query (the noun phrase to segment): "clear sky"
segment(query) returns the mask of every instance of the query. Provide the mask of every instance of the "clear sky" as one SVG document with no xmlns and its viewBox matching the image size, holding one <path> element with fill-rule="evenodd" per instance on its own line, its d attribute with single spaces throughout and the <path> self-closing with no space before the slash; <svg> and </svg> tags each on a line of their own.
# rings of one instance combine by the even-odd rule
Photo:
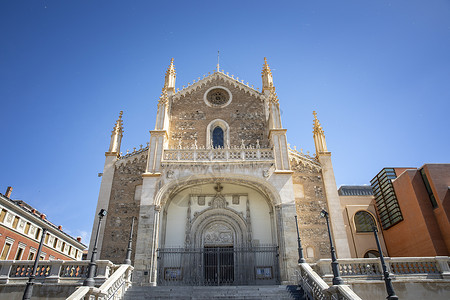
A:
<svg viewBox="0 0 450 300">
<path fill-rule="evenodd" d="M 420 167 L 423 163 L 449 163 L 450 59 L 450 0 L 419 1 L 415 0 L 243 1 L 82 1 L 2 0 L 0 4 L 0 53 L 1 149 L 0 192 L 4 193 L 7 186 L 13 186 L 12 199 L 22 199 L 46 214 L 50 220 L 75 236 L 81 235 L 87 245 L 92 226 L 101 178 L 96 175 L 103 170 L 104 154 L 108 149 L 111 131 L 120 111 L 124 111 L 123 151 L 146 143 L 154 126 L 157 104 L 170 58 L 175 58 L 178 88 L 215 69 L 219 49 L 221 69 L 261 88 L 262 59 L 266 56 L 273 73 L 289 143 L 314 154 L 312 132 L 313 110 L 317 110 L 332 156 L 337 184 L 367 184 L 381 168 L 392 166 Z"/>
</svg>

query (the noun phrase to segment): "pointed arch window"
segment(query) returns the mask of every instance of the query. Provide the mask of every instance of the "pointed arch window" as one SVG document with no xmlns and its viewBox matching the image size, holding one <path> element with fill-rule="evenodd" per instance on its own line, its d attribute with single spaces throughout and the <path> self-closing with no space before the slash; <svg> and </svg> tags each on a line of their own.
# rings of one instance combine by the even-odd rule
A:
<svg viewBox="0 0 450 300">
<path fill-rule="evenodd" d="M 224 146 L 224 133 L 223 129 L 219 126 L 218 126 L 214 128 L 212 134 L 213 135 L 212 140 L 213 144 L 213 148 L 219 148 L 219 147 L 223 148 Z"/>
</svg>

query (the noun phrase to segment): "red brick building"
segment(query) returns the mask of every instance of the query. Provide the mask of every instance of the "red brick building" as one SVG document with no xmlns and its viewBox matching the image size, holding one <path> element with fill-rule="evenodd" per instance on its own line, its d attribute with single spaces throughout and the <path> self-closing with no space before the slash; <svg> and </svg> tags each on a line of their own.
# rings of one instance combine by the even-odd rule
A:
<svg viewBox="0 0 450 300">
<path fill-rule="evenodd" d="M 9 198 L 11 193 L 11 188 L 8 188 L 6 195 L 0 194 L 0 260 L 34 260 L 44 228 L 46 228 L 47 232 L 44 238 L 44 244 L 41 253 L 41 259 L 46 260 L 58 259 L 65 260 L 81 260 L 83 251 L 87 246 L 81 243 L 81 238 L 74 238 L 62 231 L 62 227 L 53 224 L 47 220 L 45 215 L 39 212 L 21 200 L 13 200 Z"/>
<path fill-rule="evenodd" d="M 371 182 L 376 202 L 378 216 L 380 220 L 387 249 L 390 256 L 450 256 L 450 164 L 426 164 L 419 168 L 385 168 L 373 178 Z"/>
</svg>

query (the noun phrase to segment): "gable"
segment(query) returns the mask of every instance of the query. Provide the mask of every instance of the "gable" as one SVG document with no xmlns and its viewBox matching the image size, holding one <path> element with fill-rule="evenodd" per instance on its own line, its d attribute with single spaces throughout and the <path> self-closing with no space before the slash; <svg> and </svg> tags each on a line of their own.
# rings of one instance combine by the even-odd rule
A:
<svg viewBox="0 0 450 300">
<path fill-rule="evenodd" d="M 212 130 L 211 126 L 220 126 L 226 133 L 227 140 L 230 147 L 239 146 L 243 143 L 247 146 L 260 144 L 261 147 L 268 147 L 267 135 L 268 131 L 268 115 L 265 101 L 262 94 L 247 86 L 221 73 L 214 74 L 177 93 L 170 98 L 170 111 L 169 148 L 192 147 L 196 145 L 200 148 L 209 146 L 208 128 Z"/>
</svg>

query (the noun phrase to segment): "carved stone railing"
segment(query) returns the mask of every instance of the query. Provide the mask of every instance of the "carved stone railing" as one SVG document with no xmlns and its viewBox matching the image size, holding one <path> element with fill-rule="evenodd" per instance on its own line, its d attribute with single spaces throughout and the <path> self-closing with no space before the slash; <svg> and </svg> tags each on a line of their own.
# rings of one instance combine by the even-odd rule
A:
<svg viewBox="0 0 450 300">
<path fill-rule="evenodd" d="M 439 256 L 435 257 L 385 257 L 387 271 L 391 274 L 391 278 L 399 278 L 406 277 L 410 278 L 439 279 L 450 279 L 450 258 L 446 256 Z M 341 277 L 346 281 L 357 279 L 376 279 L 381 280 L 383 276 L 381 263 L 378 258 L 357 258 L 353 259 L 338 259 Z M 314 268 L 327 282 L 332 280 L 331 259 L 322 259 L 317 262 Z"/>
<path fill-rule="evenodd" d="M 168 162 L 206 162 L 215 161 L 213 162 L 222 161 L 273 161 L 274 157 L 273 150 L 265 148 L 243 148 L 224 148 L 202 149 L 168 149 L 164 150 L 163 161 Z"/>
<path fill-rule="evenodd" d="M 306 263 L 300 263 L 299 266 L 299 270 L 296 275 L 298 284 L 301 288 L 303 294 L 306 299 L 311 300 L 319 299 L 320 300 L 336 299 L 337 300 L 362 300 L 359 296 L 354 293 L 348 285 L 340 285 L 330 286 Z"/>
<path fill-rule="evenodd" d="M 86 278 L 89 261 L 71 261 L 54 260 L 50 261 L 40 261 L 36 270 L 36 281 L 44 283 L 58 283 L 72 285 L 81 285 L 85 278 Z M 0 261 L 0 284 L 25 284 L 30 276 L 34 261 Z M 97 263 L 97 270 L 95 278 L 96 284 L 101 284 L 113 273 L 117 267 L 107 260 L 99 260 Z"/>
<path fill-rule="evenodd" d="M 114 273 L 99 287 L 91 287 L 81 286 L 76 289 L 74 293 L 67 298 L 67 300 L 73 300 L 102 299 L 106 300 L 111 299 L 118 300 L 122 299 L 124 295 L 127 290 L 132 284 L 131 279 L 133 268 L 131 265 L 120 265 Z"/>
</svg>

